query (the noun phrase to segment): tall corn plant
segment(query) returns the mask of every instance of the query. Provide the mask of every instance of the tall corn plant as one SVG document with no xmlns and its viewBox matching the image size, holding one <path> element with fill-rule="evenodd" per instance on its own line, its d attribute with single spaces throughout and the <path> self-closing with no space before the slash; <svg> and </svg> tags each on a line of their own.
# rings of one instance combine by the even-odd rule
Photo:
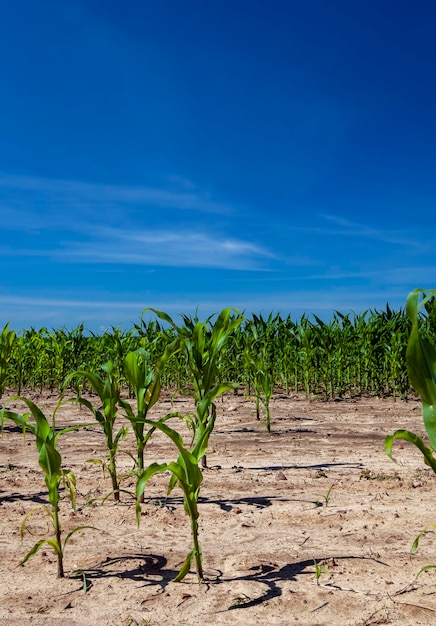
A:
<svg viewBox="0 0 436 626">
<path fill-rule="evenodd" d="M 63 560 L 65 548 L 73 534 L 81 530 L 94 527 L 86 526 L 75 527 L 62 541 L 62 530 L 59 515 L 60 489 L 62 485 L 67 486 L 72 507 L 76 511 L 76 480 L 73 472 L 62 468 L 62 459 L 57 447 L 57 439 L 61 434 L 72 431 L 77 430 L 77 426 L 56 430 L 55 423 L 55 416 L 58 406 L 53 415 L 53 421 L 51 426 L 39 407 L 29 399 L 18 397 L 14 397 L 26 403 L 31 413 L 20 414 L 3 409 L 0 415 L 2 421 L 8 418 L 23 429 L 23 435 L 27 430 L 35 436 L 35 441 L 38 454 L 38 462 L 44 473 L 44 478 L 51 507 L 42 507 L 52 521 L 54 537 L 47 539 L 38 540 L 20 562 L 20 566 L 34 555 L 46 544 L 53 549 L 57 557 L 57 569 L 58 577 L 64 577 L 64 567 Z M 23 538 L 27 521 L 30 515 L 38 509 L 34 509 L 25 515 L 21 528 L 21 537 Z M 35 422 L 28 421 L 32 415 Z"/>
<path fill-rule="evenodd" d="M 216 416 L 216 408 L 215 399 L 227 391 L 237 388 L 237 382 L 221 382 L 220 360 L 223 352 L 233 332 L 245 320 L 237 309 L 228 308 L 221 311 L 217 318 L 213 322 L 214 315 L 207 318 L 205 322 L 200 322 L 196 315 L 193 319 L 183 314 L 183 326 L 179 327 L 175 324 L 171 317 L 165 313 L 154 309 L 144 309 L 153 312 L 161 319 L 169 324 L 176 332 L 180 348 L 187 355 L 187 367 L 190 374 L 190 387 L 183 389 L 193 397 L 196 408 L 194 419 L 194 439 L 197 445 L 199 441 L 203 441 L 205 432 L 209 430 L 209 423 L 214 423 Z M 201 458 L 202 467 L 207 468 L 206 453 L 206 448 L 201 447 L 203 454 Z"/>
</svg>

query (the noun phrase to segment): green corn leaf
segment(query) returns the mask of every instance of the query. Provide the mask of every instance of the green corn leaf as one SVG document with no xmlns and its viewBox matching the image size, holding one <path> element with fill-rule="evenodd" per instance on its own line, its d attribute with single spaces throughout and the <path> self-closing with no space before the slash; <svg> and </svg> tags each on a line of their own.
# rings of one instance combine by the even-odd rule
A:
<svg viewBox="0 0 436 626">
<path fill-rule="evenodd" d="M 62 464 L 61 456 L 54 446 L 49 443 L 43 443 L 40 448 L 38 461 L 40 466 L 50 481 L 52 476 L 60 476 L 61 468 L 61 462 Z"/>
<path fill-rule="evenodd" d="M 387 454 L 393 461 L 392 448 L 393 442 L 397 439 L 401 439 L 411 443 L 417 447 L 422 453 L 424 457 L 424 462 L 433 469 L 436 474 L 436 461 L 430 448 L 426 446 L 422 439 L 414 433 L 407 430 L 398 430 L 392 435 L 385 437 L 384 447 Z"/>
<path fill-rule="evenodd" d="M 2 413 L 3 419 L 9 419 L 19 426 L 23 429 L 24 436 L 27 429 L 34 435 L 36 431 L 36 425 L 27 421 L 31 415 L 27 413 L 23 415 L 4 409 L 3 409 Z"/>
<path fill-rule="evenodd" d="M 75 512 L 76 510 L 76 480 L 75 476 L 72 471 L 68 470 L 61 470 L 62 476 L 63 481 L 69 491 L 69 495 L 72 507 Z"/>
<path fill-rule="evenodd" d="M 124 361 L 124 371 L 127 379 L 134 389 L 139 389 L 144 381 L 143 371 L 139 363 L 139 352 L 133 351 L 127 354 Z"/>
<path fill-rule="evenodd" d="M 78 378 L 82 377 L 87 379 L 96 393 L 98 394 L 100 398 L 103 396 L 104 383 L 102 379 L 96 374 L 92 372 L 85 370 L 78 370 L 68 375 L 66 379 L 65 378 L 64 388 L 66 388 L 73 378 Z"/>
<path fill-rule="evenodd" d="M 431 569 L 436 569 L 436 565 L 427 565 L 423 567 L 422 567 L 417 574 L 415 580 L 423 573 Z"/>
<path fill-rule="evenodd" d="M 58 552 L 58 549 L 53 546 L 53 542 L 58 546 L 57 542 L 54 540 L 46 539 L 42 539 L 37 542 L 25 556 L 19 563 L 18 566 L 22 565 L 26 562 L 34 555 L 39 551 L 44 544 L 48 544 L 52 546 L 55 551 Z"/>
<path fill-rule="evenodd" d="M 173 582 L 179 582 L 184 579 L 189 572 L 191 567 L 191 565 L 192 559 L 194 555 L 194 550 L 191 550 L 188 555 L 184 563 L 176 577 L 173 580 Z"/>
<path fill-rule="evenodd" d="M 36 444 L 39 451 L 41 446 L 48 441 L 50 441 L 54 438 L 54 433 L 47 420 L 39 407 L 29 399 L 21 397 L 18 398 L 25 403 L 29 408 L 33 417 L 34 417 L 36 424 L 35 432 L 36 438 Z"/>
<path fill-rule="evenodd" d="M 100 465 L 100 466 L 105 465 L 105 462 L 103 460 L 99 459 L 87 459 L 86 462 L 91 464 Z"/>
<path fill-rule="evenodd" d="M 28 518 L 32 515 L 37 511 L 38 511 L 42 508 L 47 513 L 50 518 L 52 516 L 51 515 L 50 511 L 46 505 L 42 505 L 40 506 L 32 509 L 25 514 L 20 528 L 20 536 L 23 541 L 25 529 L 27 522 Z"/>
<path fill-rule="evenodd" d="M 185 493 L 189 491 L 191 487 L 190 483 L 188 481 L 188 477 L 181 463 L 172 461 L 168 465 L 168 470 L 171 471 L 174 481 L 170 480 L 170 485 L 167 492 L 169 495 L 173 488 L 172 484 L 179 484 L 182 489 Z"/>
<path fill-rule="evenodd" d="M 171 326 L 175 329 L 177 329 L 177 327 L 172 319 L 169 315 L 164 312 L 148 307 L 149 308 L 145 308 L 142 312 L 142 315 L 147 312 L 150 311 L 157 315 L 159 318 L 165 321 Z"/>
<path fill-rule="evenodd" d="M 116 449 L 118 446 L 118 444 L 121 439 L 124 440 L 126 437 L 128 433 L 128 428 L 126 427 L 121 427 L 119 431 L 117 433 L 114 439 L 114 448 Z"/>
<path fill-rule="evenodd" d="M 78 532 L 86 529 L 90 529 L 98 531 L 100 531 L 101 530 L 97 528 L 92 526 L 85 525 L 83 526 L 75 527 L 72 531 L 67 534 L 65 538 L 63 547 L 64 549 L 70 539 L 74 534 Z"/>
<path fill-rule="evenodd" d="M 161 387 L 158 373 L 156 371 L 154 379 L 148 386 L 145 396 L 145 401 L 147 405 L 148 409 L 152 407 L 156 404 L 160 397 Z"/>
<path fill-rule="evenodd" d="M 136 516 L 138 527 L 140 523 L 141 509 L 140 498 L 144 492 L 145 486 L 148 480 L 154 475 L 161 472 L 167 471 L 168 467 L 166 463 L 161 464 L 153 463 L 144 470 L 138 478 L 136 486 Z"/>
<path fill-rule="evenodd" d="M 432 526 L 427 527 L 422 530 L 415 539 L 411 547 L 411 554 L 413 554 L 418 548 L 420 540 L 425 534 L 431 530 L 435 530 L 436 526 L 432 525 Z"/>
<path fill-rule="evenodd" d="M 431 290 L 425 295 L 423 289 L 416 289 L 409 294 L 406 304 L 406 311 L 412 323 L 412 327 L 406 353 L 407 365 L 410 382 L 421 398 L 423 407 L 423 417 L 426 430 L 432 447 L 436 449 L 436 350 L 432 343 L 421 335 L 419 327 L 419 311 L 436 292 Z M 421 301 L 418 299 L 423 296 Z"/>
<path fill-rule="evenodd" d="M 176 431 L 170 427 L 161 420 L 157 421 L 148 420 L 144 420 L 145 423 L 154 427 L 160 430 L 166 434 L 173 442 L 177 447 L 180 453 L 185 449 L 183 440 L 180 434 Z"/>
<path fill-rule="evenodd" d="M 133 423 L 133 422 L 137 421 L 137 418 L 129 402 L 123 399 L 120 399 L 119 402 L 120 407 L 126 412 L 126 416 L 129 421 Z"/>
<path fill-rule="evenodd" d="M 225 393 L 229 391 L 237 388 L 237 383 L 229 382 L 225 382 L 214 385 L 205 395 L 198 405 L 198 410 L 201 415 L 206 415 L 209 408 L 216 398 Z"/>
</svg>

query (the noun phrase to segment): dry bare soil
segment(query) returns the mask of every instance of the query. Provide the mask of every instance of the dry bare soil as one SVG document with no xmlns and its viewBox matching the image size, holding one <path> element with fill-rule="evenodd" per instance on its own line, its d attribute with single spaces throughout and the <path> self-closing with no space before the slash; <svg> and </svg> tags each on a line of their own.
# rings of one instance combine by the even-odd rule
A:
<svg viewBox="0 0 436 626">
<path fill-rule="evenodd" d="M 403 427 L 423 434 L 420 402 L 354 398 L 337 402 L 306 401 L 303 397 L 276 394 L 272 404 L 272 435 L 267 435 L 264 422 L 256 421 L 253 402 L 241 395 L 228 394 L 218 405 L 218 419 L 211 441 L 200 499 L 200 531 L 206 579 L 200 586 L 193 570 L 182 583 L 171 582 L 191 547 L 190 527 L 178 489 L 167 498 L 168 475 L 158 475 L 148 485 L 139 529 L 136 525 L 134 499 L 123 493 L 121 503 L 98 500 L 110 491 L 110 483 L 100 467 L 87 460 L 104 458 L 104 438 L 97 425 L 61 436 L 58 443 L 66 467 L 72 469 L 77 476 L 78 509 L 75 514 L 65 498 L 60 505 L 64 534 L 79 525 L 92 525 L 100 531 L 86 530 L 74 535 L 65 552 L 66 578 L 57 579 L 55 555 L 47 546 L 21 567 L 16 564 L 48 529 L 42 514 L 32 513 L 23 542 L 19 536 L 24 514 L 48 501 L 32 435 L 24 443 L 21 431 L 10 422 L 5 425 L 0 451 L 1 598 L 0 624 L 69 625 L 105 624 L 110 626 L 282 624 L 314 625 L 436 624 L 436 572 L 431 569 L 415 580 L 419 568 L 436 562 L 436 544 L 433 533 L 425 534 L 415 555 L 410 555 L 411 544 L 420 530 L 436 522 L 434 501 L 436 478 L 424 464 L 418 450 L 407 444 L 394 443 L 396 465 L 386 456 L 383 446 L 384 437 Z M 173 444 L 157 433 L 146 448 L 147 462 L 175 459 Z M 91 423 L 93 419 L 85 409 L 69 404 L 58 413 L 58 426 Z M 58 397 L 46 395 L 33 397 L 49 418 Z M 157 406 L 154 418 L 173 410 L 168 393 Z M 129 473 L 133 461 L 123 453 L 119 458 L 120 472 Z M 190 399 L 179 398 L 174 407 L 183 413 L 191 409 Z M 130 434 L 120 447 L 135 454 L 135 444 Z M 134 478 L 126 477 L 122 488 L 134 490 Z M 321 569 L 317 579 L 314 559 Z"/>
</svg>

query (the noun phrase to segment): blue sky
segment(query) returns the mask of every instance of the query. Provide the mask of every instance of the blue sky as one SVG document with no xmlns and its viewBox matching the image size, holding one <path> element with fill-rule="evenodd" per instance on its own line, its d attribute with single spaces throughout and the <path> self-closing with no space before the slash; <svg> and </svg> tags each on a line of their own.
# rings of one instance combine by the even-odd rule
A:
<svg viewBox="0 0 436 626">
<path fill-rule="evenodd" d="M 403 305 L 410 289 L 435 286 L 436 172 L 436 45 L 436 6 L 433 2 L 322 0 L 301 1 L 285 0 L 140 0 L 16 0 L 4 8 L 0 22 L 1 91 L 0 106 L 0 261 L 0 327 L 9 320 L 13 328 L 75 326 L 82 322 L 95 330 L 118 324 L 128 328 L 148 305 L 168 312 L 207 315 L 229 305 L 252 313 L 279 311 L 297 318 L 306 310 L 328 319 L 334 309 L 344 312 Z"/>
</svg>

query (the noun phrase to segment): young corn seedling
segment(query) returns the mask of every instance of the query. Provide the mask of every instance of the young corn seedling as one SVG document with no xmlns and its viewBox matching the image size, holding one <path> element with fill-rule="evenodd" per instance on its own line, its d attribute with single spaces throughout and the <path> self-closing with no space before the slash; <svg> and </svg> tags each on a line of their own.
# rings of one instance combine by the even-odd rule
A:
<svg viewBox="0 0 436 626">
<path fill-rule="evenodd" d="M 71 379 L 81 377 L 87 379 L 92 388 L 99 398 L 101 403 L 101 408 L 96 408 L 91 402 L 84 398 L 80 397 L 75 399 L 76 402 L 88 408 L 93 414 L 96 420 L 102 428 L 106 441 L 108 464 L 107 466 L 112 483 L 112 491 L 115 501 L 120 501 L 120 495 L 119 481 L 117 473 L 116 458 L 119 442 L 127 435 L 128 429 L 122 426 L 115 435 L 114 432 L 114 426 L 117 418 L 120 395 L 120 390 L 117 379 L 114 375 L 114 364 L 110 361 L 101 368 L 106 373 L 104 377 L 92 372 L 81 370 L 75 372 L 68 376 L 65 382 L 65 387 Z M 100 461 L 104 467 L 104 462 Z"/>
<path fill-rule="evenodd" d="M 160 430 L 168 436 L 178 448 L 179 454 L 177 461 L 168 463 L 153 463 L 139 475 L 136 489 L 137 501 L 136 513 L 138 526 L 140 522 L 141 510 L 140 503 L 147 481 L 157 473 L 168 471 L 172 473 L 168 489 L 168 495 L 177 484 L 182 489 L 184 496 L 184 508 L 191 521 L 191 532 L 193 539 L 193 546 L 174 581 L 179 582 L 189 573 L 192 561 L 194 558 L 199 582 L 203 581 L 204 577 L 202 561 L 202 553 L 198 538 L 199 524 L 198 498 L 203 477 L 202 472 L 199 467 L 199 463 L 205 454 L 207 449 L 209 436 L 213 430 L 216 414 L 212 408 L 210 416 L 204 428 L 200 427 L 194 448 L 190 451 L 185 447 L 182 436 L 163 422 L 170 416 L 156 422 L 145 420 L 147 424 Z M 212 406 L 214 400 L 220 392 L 219 387 L 210 391 L 202 400 L 203 410 L 207 412 L 207 405 Z"/>
<path fill-rule="evenodd" d="M 434 453 L 436 446 L 436 347 L 420 330 L 420 309 L 436 296 L 436 290 L 427 291 L 416 289 L 409 294 L 406 304 L 406 311 L 412 323 L 406 354 L 408 374 L 412 385 L 421 398 L 423 418 L 426 432 L 431 446 L 427 446 L 419 436 L 407 430 L 398 430 L 392 435 L 385 438 L 385 449 L 389 457 L 393 460 L 392 451 L 393 442 L 397 439 L 405 440 L 415 445 L 423 455 L 425 463 L 436 473 L 436 460 Z M 412 553 L 417 549 L 421 537 L 428 529 L 424 529 L 415 540 L 412 546 Z M 427 570 L 436 566 L 425 566 L 420 572 Z"/>
<path fill-rule="evenodd" d="M 57 448 L 57 438 L 64 433 L 77 430 L 77 426 L 56 430 L 54 421 L 56 412 L 60 404 L 56 408 L 53 415 L 53 422 L 51 426 L 42 412 L 31 400 L 20 397 L 16 397 L 28 406 L 30 413 L 20 414 L 3 409 L 1 414 L 2 420 L 9 419 L 22 428 L 24 436 L 27 430 L 34 435 L 38 454 L 38 462 L 44 473 L 45 482 L 48 492 L 50 507 L 43 505 L 43 509 L 49 517 L 53 525 L 53 537 L 39 540 L 18 564 L 22 565 L 39 551 L 44 544 L 49 545 L 57 555 L 57 571 L 58 577 L 64 578 L 64 569 L 63 560 L 65 548 L 73 534 L 84 529 L 94 528 L 90 526 L 79 526 L 70 531 L 62 541 L 61 525 L 59 517 L 60 487 L 65 486 L 68 490 L 69 497 L 73 509 L 76 510 L 76 480 L 74 474 L 69 470 L 63 469 L 61 456 Z M 23 538 L 27 521 L 30 515 L 40 508 L 32 510 L 25 515 L 21 528 L 21 537 Z M 28 421 L 32 415 L 35 422 Z"/>
<path fill-rule="evenodd" d="M 330 502 L 332 489 L 334 488 L 335 484 L 332 484 L 329 488 L 325 495 L 322 496 L 322 500 L 320 499 L 317 500 L 316 503 L 318 506 L 322 506 L 324 500 L 326 508 Z"/>
<path fill-rule="evenodd" d="M 316 583 L 319 587 L 320 583 L 319 581 L 322 574 L 327 574 L 329 573 L 327 568 L 323 566 L 320 565 L 316 560 L 317 559 L 313 559 L 315 570 Z"/>
<path fill-rule="evenodd" d="M 168 359 L 178 351 L 178 342 L 173 342 L 167 346 L 163 354 L 154 368 L 150 366 L 149 354 L 143 347 L 126 355 L 124 363 L 124 371 L 126 379 L 133 390 L 136 401 L 136 411 L 127 400 L 119 399 L 119 405 L 125 411 L 125 416 L 131 424 L 136 440 L 137 447 L 136 468 L 137 474 L 141 475 L 144 469 L 144 449 L 155 429 L 153 425 L 148 431 L 144 433 L 146 424 L 153 424 L 147 417 L 149 410 L 155 405 L 159 398 L 161 389 L 161 372 Z M 176 416 L 178 414 L 169 414 L 166 419 Z M 141 502 L 145 499 L 142 493 Z"/>
<path fill-rule="evenodd" d="M 220 313 L 213 324 L 211 315 L 205 322 L 200 322 L 196 316 L 193 320 L 187 316 L 183 316 L 184 326 L 178 328 L 168 314 L 152 309 L 145 309 L 153 311 L 160 319 L 168 322 L 177 333 L 180 347 L 187 356 L 187 365 L 190 375 L 192 387 L 184 390 L 194 398 L 196 409 L 194 419 L 194 441 L 202 440 L 204 431 L 208 429 L 209 421 L 215 420 L 216 412 L 216 407 L 213 401 L 209 402 L 208 398 L 212 396 L 215 398 L 225 392 L 237 388 L 237 383 L 229 382 L 224 383 L 220 382 L 221 376 L 219 366 L 222 353 L 234 330 L 245 320 L 236 309 L 227 308 Z M 202 454 L 202 467 L 207 468 L 206 455 Z"/>
</svg>

